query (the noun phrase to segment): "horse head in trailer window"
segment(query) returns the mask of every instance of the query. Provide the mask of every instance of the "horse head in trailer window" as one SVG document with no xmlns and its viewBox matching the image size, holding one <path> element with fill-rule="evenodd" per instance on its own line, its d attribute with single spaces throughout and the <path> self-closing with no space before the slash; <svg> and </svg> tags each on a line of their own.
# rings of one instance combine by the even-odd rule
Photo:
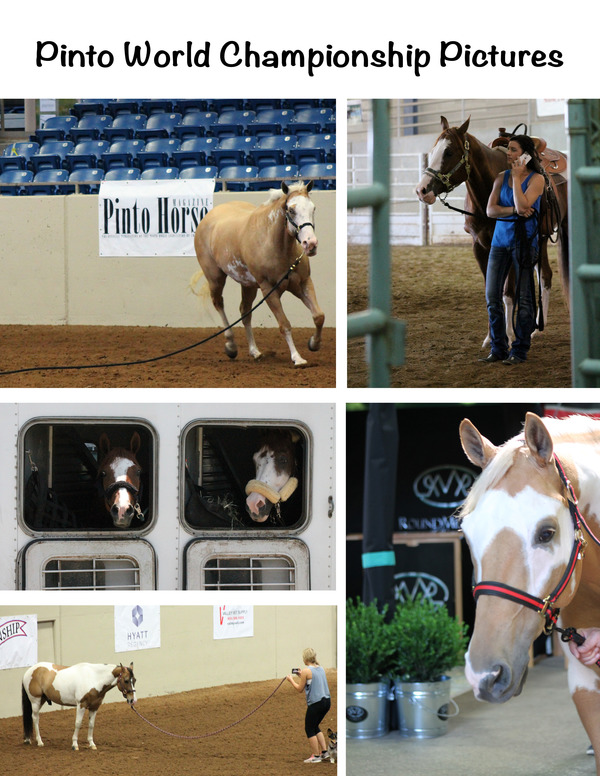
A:
<svg viewBox="0 0 600 776">
<path fill-rule="evenodd" d="M 270 517 L 276 522 L 283 522 L 280 515 L 281 506 L 294 492 L 298 485 L 298 480 L 294 475 L 296 468 L 296 444 L 301 436 L 295 431 L 290 430 L 270 429 L 264 434 L 260 448 L 254 453 L 253 458 L 256 468 L 255 477 L 246 484 L 246 508 L 253 521 L 263 523 Z M 274 506 L 276 517 L 271 514 Z"/>
<path fill-rule="evenodd" d="M 110 513 L 115 527 L 122 529 L 129 529 L 133 519 L 145 520 L 139 501 L 141 490 L 141 479 L 142 469 L 136 457 L 141 445 L 141 440 L 138 432 L 133 432 L 129 446 L 129 450 L 123 447 L 112 447 L 108 435 L 103 432 L 99 440 L 100 462 L 98 470 L 98 478 L 107 511 Z"/>
</svg>

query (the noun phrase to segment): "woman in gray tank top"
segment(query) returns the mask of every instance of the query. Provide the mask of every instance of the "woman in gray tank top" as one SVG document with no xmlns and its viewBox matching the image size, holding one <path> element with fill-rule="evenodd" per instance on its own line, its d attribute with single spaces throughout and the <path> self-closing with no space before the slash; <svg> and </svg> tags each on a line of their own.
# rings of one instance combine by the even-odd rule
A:
<svg viewBox="0 0 600 776">
<path fill-rule="evenodd" d="M 291 673 L 286 678 L 298 692 L 305 691 L 307 706 L 305 721 L 305 731 L 313 754 L 303 762 L 310 763 L 315 763 L 324 761 L 329 757 L 324 735 L 319 728 L 321 722 L 331 707 L 331 699 L 326 677 L 325 670 L 318 663 L 315 650 L 307 647 L 303 652 L 302 656 L 305 667 L 299 671 L 296 679 Z"/>
</svg>

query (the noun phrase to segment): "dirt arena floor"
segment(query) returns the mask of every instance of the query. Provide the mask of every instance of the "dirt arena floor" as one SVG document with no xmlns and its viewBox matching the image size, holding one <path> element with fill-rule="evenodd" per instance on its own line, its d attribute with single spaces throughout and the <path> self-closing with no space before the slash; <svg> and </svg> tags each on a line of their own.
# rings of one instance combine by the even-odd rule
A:
<svg viewBox="0 0 600 776">
<path fill-rule="evenodd" d="M 257 363 L 249 356 L 243 329 L 236 326 L 237 358 L 232 360 L 225 355 L 223 335 L 216 337 L 204 344 L 171 357 L 140 365 L 77 369 L 56 369 L 57 366 L 112 364 L 150 359 L 193 345 L 215 333 L 216 329 L 198 328 L 66 326 L 38 326 L 6 325 L 0 327 L 0 387 L 144 388 L 243 387 L 335 387 L 335 328 L 324 329 L 321 350 L 311 353 L 306 346 L 313 329 L 294 328 L 294 339 L 299 351 L 308 362 L 307 367 L 295 368 L 289 356 L 288 348 L 277 328 L 260 328 L 255 330 L 256 342 L 264 355 Z M 7 372 L 42 366 L 54 367 L 46 370 L 1 375 Z"/>
<path fill-rule="evenodd" d="M 286 682 L 266 704 L 250 717 L 231 729 L 214 736 L 195 741 L 174 738 L 155 730 L 138 717 L 124 701 L 103 705 L 97 714 L 94 735 L 96 751 L 87 748 L 87 713 L 79 735 L 80 749 L 75 753 L 70 747 L 76 713 L 72 709 L 42 713 L 39 727 L 45 747 L 24 746 L 21 717 L 0 719 L 0 750 L 5 772 L 15 776 L 30 776 L 35 773 L 69 776 L 180 776 L 203 774 L 210 776 L 260 776 L 279 774 L 299 776 L 307 771 L 303 760 L 310 755 L 304 732 L 305 700 Z M 277 686 L 280 680 L 270 680 L 246 685 L 236 684 L 191 691 L 158 698 L 144 698 L 140 687 L 137 708 L 152 723 L 173 733 L 190 736 L 213 732 L 241 718 L 264 701 Z M 333 706 L 320 727 L 326 733 L 328 726 L 336 730 L 336 671 L 329 670 L 327 675 Z M 319 766 L 334 774 L 338 765 L 324 763 Z"/>
<path fill-rule="evenodd" d="M 439 246 L 433 247 L 415 247 L 405 246 L 392 248 L 392 310 L 395 317 L 406 322 L 405 364 L 392 370 L 391 385 L 397 387 L 571 387 L 570 338 L 569 316 L 564 300 L 557 268 L 556 249 L 552 248 L 550 254 L 551 265 L 554 273 L 547 326 L 543 333 L 535 333 L 527 362 L 511 367 L 499 363 L 487 365 L 478 362 L 478 358 L 490 352 L 481 348 L 487 329 L 487 316 L 484 293 L 484 282 L 469 246 Z M 348 246 L 348 312 L 354 312 L 367 309 L 367 277 L 369 246 Z M 355 339 L 348 342 L 348 387 L 361 387 L 369 384 L 363 339 Z"/>
</svg>

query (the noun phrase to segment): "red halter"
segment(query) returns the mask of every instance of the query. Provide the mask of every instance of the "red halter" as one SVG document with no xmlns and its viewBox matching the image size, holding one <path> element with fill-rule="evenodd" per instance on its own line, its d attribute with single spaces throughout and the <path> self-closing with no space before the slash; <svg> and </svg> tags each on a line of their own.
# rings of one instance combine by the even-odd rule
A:
<svg viewBox="0 0 600 776">
<path fill-rule="evenodd" d="M 587 542 L 583 536 L 582 525 L 596 543 L 600 544 L 589 528 L 577 505 L 577 499 L 572 486 L 566 475 L 558 457 L 554 455 L 555 464 L 559 475 L 567 491 L 567 499 L 574 528 L 574 542 L 572 552 L 562 578 L 551 593 L 543 599 L 539 598 L 521 590 L 499 582 L 482 581 L 473 587 L 473 592 L 476 602 L 480 595 L 490 595 L 507 599 L 538 612 L 544 620 L 544 633 L 550 634 L 556 627 L 560 609 L 554 605 L 566 588 L 574 572 L 578 560 L 583 559 Z"/>
</svg>

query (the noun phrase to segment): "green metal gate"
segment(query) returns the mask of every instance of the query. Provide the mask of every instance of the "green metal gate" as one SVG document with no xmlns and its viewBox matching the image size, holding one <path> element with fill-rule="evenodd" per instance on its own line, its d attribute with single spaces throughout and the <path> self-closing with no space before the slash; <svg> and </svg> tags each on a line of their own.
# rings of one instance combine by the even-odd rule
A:
<svg viewBox="0 0 600 776">
<path fill-rule="evenodd" d="M 369 366 L 369 387 L 388 387 L 390 380 L 390 367 L 404 364 L 404 347 L 405 323 L 391 318 L 391 292 L 390 231 L 390 128 L 388 100 L 373 100 L 373 121 L 372 125 L 373 147 L 373 180 L 370 186 L 348 189 L 348 208 L 372 207 L 372 227 L 369 269 L 369 309 L 348 315 L 347 326 L 348 339 L 366 335 L 367 358 Z"/>
<path fill-rule="evenodd" d="M 573 99 L 568 104 L 569 160 L 571 172 L 569 187 L 569 238 L 571 301 L 571 339 L 573 387 L 600 387 L 600 100 Z"/>
</svg>

